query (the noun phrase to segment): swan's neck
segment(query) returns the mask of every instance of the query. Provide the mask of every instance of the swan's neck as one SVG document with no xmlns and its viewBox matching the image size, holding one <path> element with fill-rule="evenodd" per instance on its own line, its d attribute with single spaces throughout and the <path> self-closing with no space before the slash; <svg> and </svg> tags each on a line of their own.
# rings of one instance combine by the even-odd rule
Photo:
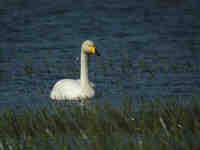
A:
<svg viewBox="0 0 200 150">
<path fill-rule="evenodd" d="M 83 88 L 89 84 L 88 75 L 88 57 L 86 53 L 84 53 L 84 52 L 81 48 L 81 70 L 80 74 L 81 86 Z"/>
</svg>

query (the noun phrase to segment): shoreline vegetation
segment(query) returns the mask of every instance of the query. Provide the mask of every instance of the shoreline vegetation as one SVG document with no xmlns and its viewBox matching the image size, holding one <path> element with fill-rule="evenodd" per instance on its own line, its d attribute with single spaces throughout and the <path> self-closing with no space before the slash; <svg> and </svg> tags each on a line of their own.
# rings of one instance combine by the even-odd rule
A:
<svg viewBox="0 0 200 150">
<path fill-rule="evenodd" d="M 52 104 L 51 108 L 43 108 L 39 110 L 28 109 L 22 112 L 18 113 L 13 109 L 4 111 L 0 116 L 0 149 L 58 149 L 85 149 L 89 150 L 116 149 L 131 149 L 144 150 L 167 149 L 180 149 L 184 150 L 193 149 L 200 149 L 200 105 L 197 100 L 190 101 L 192 102 L 186 105 L 174 103 L 163 104 L 157 101 L 151 102 L 145 102 L 141 106 L 140 110 L 135 111 L 131 100 L 127 100 L 121 107 L 114 107 L 109 104 L 102 106 L 97 105 L 90 107 L 80 106 L 82 107 L 62 107 Z"/>
</svg>

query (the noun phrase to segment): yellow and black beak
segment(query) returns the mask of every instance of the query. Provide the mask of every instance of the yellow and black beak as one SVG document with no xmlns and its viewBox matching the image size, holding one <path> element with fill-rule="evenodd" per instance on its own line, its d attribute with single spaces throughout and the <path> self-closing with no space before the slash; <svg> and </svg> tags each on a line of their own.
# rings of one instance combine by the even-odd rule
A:
<svg viewBox="0 0 200 150">
<path fill-rule="evenodd" d="M 98 56 L 100 56 L 100 54 L 97 50 L 95 46 L 91 46 L 90 49 L 90 53 L 95 54 Z"/>
</svg>

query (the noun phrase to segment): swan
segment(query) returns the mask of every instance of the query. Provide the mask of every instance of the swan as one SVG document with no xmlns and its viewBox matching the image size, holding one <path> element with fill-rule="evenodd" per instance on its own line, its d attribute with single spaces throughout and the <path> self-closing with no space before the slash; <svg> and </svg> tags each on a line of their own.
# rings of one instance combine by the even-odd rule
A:
<svg viewBox="0 0 200 150">
<path fill-rule="evenodd" d="M 50 98 L 54 100 L 80 100 L 94 97 L 95 93 L 94 88 L 94 84 L 88 80 L 88 55 L 91 54 L 96 54 L 97 56 L 101 56 L 94 45 L 93 41 L 89 40 L 87 40 L 83 42 L 81 46 L 81 62 L 80 79 L 64 79 L 60 80 L 54 85 L 52 90 L 50 94 Z"/>
</svg>

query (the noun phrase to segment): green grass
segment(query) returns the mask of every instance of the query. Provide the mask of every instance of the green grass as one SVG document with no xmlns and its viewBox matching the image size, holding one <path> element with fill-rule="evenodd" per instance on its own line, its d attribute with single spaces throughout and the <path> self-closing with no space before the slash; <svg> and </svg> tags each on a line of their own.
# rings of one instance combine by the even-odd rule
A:
<svg viewBox="0 0 200 150">
<path fill-rule="evenodd" d="M 24 111 L 16 113 L 16 110 L 7 110 L 1 113 L 0 120 L 0 150 L 2 146 L 5 149 L 12 147 L 16 149 L 87 149 L 91 150 L 98 149 L 100 150 L 105 149 L 132 149 L 146 150 L 163 149 L 181 149 L 186 150 L 191 149 L 195 150 L 200 148 L 200 145 L 198 141 L 200 141 L 200 105 L 194 102 L 188 105 L 178 105 L 173 103 L 163 104 L 157 102 L 149 103 L 145 103 L 140 106 L 140 110 L 136 112 L 132 106 L 131 100 L 127 99 L 121 107 L 116 108 L 108 104 L 103 106 L 94 106 L 89 108 L 77 107 L 60 107 L 55 104 L 50 109 L 44 108 L 40 110 L 36 110 L 28 109 Z"/>
</svg>

